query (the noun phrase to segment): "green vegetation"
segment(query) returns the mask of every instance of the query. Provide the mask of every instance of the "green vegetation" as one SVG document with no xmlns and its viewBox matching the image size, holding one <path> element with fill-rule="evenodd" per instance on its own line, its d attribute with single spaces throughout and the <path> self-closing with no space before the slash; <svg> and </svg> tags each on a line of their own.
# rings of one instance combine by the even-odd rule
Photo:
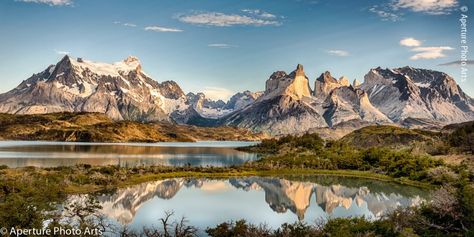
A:
<svg viewBox="0 0 474 237">
<path fill-rule="evenodd" d="M 407 178 L 411 180 L 418 181 L 430 182 L 429 173 L 431 169 L 438 167 L 443 166 L 444 162 L 425 156 L 415 155 L 405 151 L 397 151 L 386 148 L 379 148 L 375 147 L 366 149 L 358 149 L 341 142 L 328 142 L 325 144 L 319 136 L 315 134 L 307 134 L 300 137 L 287 136 L 279 140 L 265 140 L 259 145 L 244 149 L 263 153 L 267 151 L 266 156 L 262 159 L 251 164 L 259 169 L 312 169 L 335 170 L 352 170 L 369 171 L 374 173 L 387 175 L 394 178 Z"/>
<path fill-rule="evenodd" d="M 462 152 L 466 152 L 471 154 L 474 155 L 474 122 L 469 122 L 471 123 L 465 123 L 460 126 L 457 127 L 452 133 L 447 136 L 447 144 L 452 147 L 456 147 L 458 151 Z"/>
<path fill-rule="evenodd" d="M 470 155 L 474 155 L 474 121 L 458 124 L 454 124 L 446 126 L 439 131 L 428 131 L 416 129 L 412 129 L 390 126 L 371 126 L 359 129 L 347 135 L 338 141 L 355 147 L 362 148 L 380 147 L 401 150 L 405 150 L 415 154 L 427 154 L 435 156 L 444 155 L 460 155 L 458 154 Z"/>
<path fill-rule="evenodd" d="M 399 127 L 384 125 L 379 126 L 369 126 L 356 130 L 340 139 L 340 142 L 354 146 L 363 148 L 376 147 L 387 147 L 397 149 L 410 147 L 418 143 L 432 142 L 440 139 L 441 133 L 421 130 L 416 130 Z"/>
<path fill-rule="evenodd" d="M 316 134 L 306 134 L 300 137 L 288 136 L 277 139 L 264 140 L 258 145 L 240 150 L 257 152 L 263 155 L 262 159 L 250 165 L 259 169 L 301 169 L 350 170 L 368 171 L 372 173 L 385 175 L 399 179 L 407 179 L 440 186 L 441 188 L 433 193 L 433 201 L 425 204 L 420 207 L 413 207 L 397 211 L 379 220 L 369 222 L 362 219 L 332 219 L 325 225 L 315 226 L 298 223 L 283 226 L 276 230 L 271 230 L 245 223 L 245 221 L 225 223 L 207 230 L 211 236 L 243 236 L 238 233 L 251 236 L 386 236 L 467 236 L 474 235 L 474 173 L 472 157 L 464 160 L 458 165 L 447 164 L 442 160 L 433 158 L 428 154 L 419 154 L 413 149 L 409 149 L 408 145 L 416 146 L 422 136 L 421 142 L 438 139 L 447 147 L 446 151 L 465 152 L 470 152 L 473 132 L 472 123 L 467 126 L 458 126 L 452 133 L 444 134 L 436 134 L 430 138 L 430 132 L 414 131 L 384 126 L 359 130 L 338 141 L 324 141 Z M 384 138 L 389 140 L 389 144 L 396 145 L 387 147 Z M 382 136 L 382 143 L 373 143 Z M 366 146 L 354 146 L 355 141 Z"/>
<path fill-rule="evenodd" d="M 95 113 L 55 113 L 51 114 L 31 115 L 22 115 L 0 114 L 0 139 L 13 140 L 36 140 L 59 141 L 90 142 L 149 142 L 172 141 L 222 140 L 259 140 L 264 137 L 262 134 L 255 134 L 243 129 L 228 127 L 221 127 L 207 128 L 162 122 L 146 123 L 131 121 L 113 121 L 103 114 Z"/>
<path fill-rule="evenodd" d="M 139 167 L 127 168 L 114 166 L 96 167 L 88 165 L 80 165 L 72 167 L 40 168 L 31 167 L 12 169 L 0 166 L 0 223 L 4 226 L 13 226 L 25 228 L 39 227 L 47 220 L 53 220 L 49 226 L 97 227 L 102 231 L 111 231 L 111 226 L 104 225 L 103 217 L 96 214 L 100 207 L 90 195 L 80 200 L 66 201 L 66 195 L 70 193 L 89 193 L 94 191 L 112 189 L 152 180 L 177 177 L 201 177 L 262 176 L 309 175 L 319 174 L 361 177 L 421 186 L 436 187 L 432 201 L 421 206 L 401 209 L 375 221 L 368 221 L 361 218 L 331 219 L 324 223 L 309 224 L 300 222 L 282 225 L 279 229 L 270 229 L 265 226 L 248 223 L 244 220 L 222 223 L 205 231 L 211 236 L 474 236 L 474 173 L 472 151 L 473 123 L 467 123 L 439 133 L 416 131 L 383 126 L 359 130 L 338 141 L 325 141 L 315 134 L 306 134 L 299 137 L 293 136 L 264 140 L 259 145 L 239 149 L 259 153 L 264 157 L 257 161 L 234 167 Z M 95 126 L 109 128 L 106 122 L 93 121 L 90 114 L 81 115 L 57 114 L 32 117 L 23 117 L 20 128 L 31 129 L 26 132 L 22 130 L 12 130 L 18 123 L 18 118 L 5 128 L 16 136 L 33 131 L 38 134 L 37 126 L 62 126 L 80 123 L 84 126 Z M 168 212 L 165 217 L 160 220 L 161 228 L 145 228 L 139 233 L 125 229 L 117 230 L 113 229 L 119 236 L 196 236 L 196 228 L 186 224 L 186 220 L 169 222 L 171 216 Z M 463 154 L 469 157 L 456 164 L 450 164 L 419 151 L 436 151 L 443 154 Z M 54 212 L 58 203 L 65 203 L 65 213 Z M 2 123 L 8 123 L 8 119 L 0 115 Z M 140 124 L 136 126 L 159 126 L 156 124 Z M 60 218 L 68 220 L 66 224 L 59 222 Z M 129 126 L 135 126 L 128 122 L 120 122 Z"/>
</svg>

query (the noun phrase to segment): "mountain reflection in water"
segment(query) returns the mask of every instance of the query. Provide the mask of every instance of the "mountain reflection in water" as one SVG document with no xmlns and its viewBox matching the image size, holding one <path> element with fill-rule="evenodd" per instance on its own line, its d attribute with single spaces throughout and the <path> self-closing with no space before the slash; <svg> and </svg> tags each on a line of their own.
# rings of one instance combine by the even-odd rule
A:
<svg viewBox="0 0 474 237">
<path fill-rule="evenodd" d="M 417 188 L 370 180 L 328 177 L 319 177 L 314 180 L 293 181 L 286 179 L 263 177 L 246 177 L 221 180 L 186 178 L 179 178 L 150 182 L 118 190 L 112 194 L 99 194 L 98 198 L 103 207 L 102 212 L 112 220 L 139 228 L 152 225 L 160 218 L 165 211 L 173 210 L 178 216 L 185 216 L 194 225 L 205 228 L 229 220 L 245 219 L 257 223 L 266 223 L 272 227 L 276 227 L 285 222 L 293 222 L 297 220 L 303 220 L 310 222 L 323 218 L 334 217 L 364 216 L 369 219 L 375 219 L 399 207 L 419 205 L 426 196 L 426 192 Z"/>
</svg>

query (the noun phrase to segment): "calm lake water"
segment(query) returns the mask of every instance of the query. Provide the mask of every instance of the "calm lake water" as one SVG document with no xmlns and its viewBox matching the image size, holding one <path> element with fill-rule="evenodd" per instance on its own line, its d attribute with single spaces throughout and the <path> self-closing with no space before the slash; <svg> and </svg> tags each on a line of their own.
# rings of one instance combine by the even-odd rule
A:
<svg viewBox="0 0 474 237">
<path fill-rule="evenodd" d="M 174 218 L 179 219 L 184 216 L 188 219 L 190 224 L 200 228 L 202 235 L 206 227 L 215 225 L 225 221 L 245 219 L 252 223 L 266 223 L 270 227 L 275 228 L 286 222 L 292 223 L 299 220 L 312 223 L 317 220 L 324 220 L 330 217 L 339 217 L 362 216 L 368 219 L 376 219 L 397 208 L 418 205 L 427 198 L 427 191 L 413 187 L 371 180 L 330 176 L 278 178 L 266 177 L 248 177 L 217 180 L 213 179 L 179 178 L 150 182 L 117 190 L 113 193 L 97 194 L 98 199 L 103 207 L 101 212 L 116 225 L 127 225 L 133 229 L 140 230 L 145 226 L 158 226 L 158 219 L 163 217 L 165 211 L 174 211 Z M 81 196 L 71 196 L 72 201 Z"/>
<path fill-rule="evenodd" d="M 197 166 L 227 166 L 240 164 L 246 161 L 258 159 L 256 154 L 240 152 L 232 148 L 247 146 L 257 144 L 253 142 L 215 141 L 192 142 L 146 143 L 84 143 L 62 142 L 18 141 L 0 141 L 0 165 L 7 165 L 10 167 L 21 167 L 28 166 L 45 167 L 68 166 L 79 164 L 104 165 L 118 165 L 131 167 L 145 165 L 161 165 L 182 166 L 186 165 Z"/>
</svg>

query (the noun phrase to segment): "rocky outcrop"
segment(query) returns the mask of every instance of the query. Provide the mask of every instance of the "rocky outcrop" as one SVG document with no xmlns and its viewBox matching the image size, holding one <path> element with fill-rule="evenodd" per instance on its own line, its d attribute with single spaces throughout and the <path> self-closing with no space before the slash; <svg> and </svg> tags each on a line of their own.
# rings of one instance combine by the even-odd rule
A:
<svg viewBox="0 0 474 237">
<path fill-rule="evenodd" d="M 262 94 L 263 96 L 263 92 L 251 92 L 247 90 L 248 91 L 240 92 L 232 96 L 224 107 L 226 109 L 237 111 L 242 109 L 256 101 Z"/>
<path fill-rule="evenodd" d="M 303 65 L 298 65 L 295 71 L 289 74 L 282 71 L 278 71 L 272 74 L 266 82 L 266 88 L 264 94 L 258 98 L 255 102 L 238 111 L 236 111 L 221 119 L 220 124 L 241 127 L 250 129 L 254 131 L 264 131 L 276 135 L 282 134 L 301 133 L 315 127 L 326 127 L 327 125 L 323 118 L 317 109 L 312 106 L 311 92 L 307 78 L 303 70 Z"/>
<path fill-rule="evenodd" d="M 342 86 L 331 74 L 329 71 L 327 71 L 323 73 L 316 79 L 314 89 L 314 96 L 324 99 L 325 98 L 329 95 L 332 90 L 341 86 Z"/>
<path fill-rule="evenodd" d="M 369 73 L 365 76 L 365 81 L 360 87 L 367 92 L 369 99 L 373 105 L 388 117 L 395 122 L 401 122 L 408 118 L 426 119 L 446 123 L 453 123 L 467 121 L 474 119 L 474 103 L 473 99 L 466 95 L 456 83 L 453 78 L 445 73 L 422 69 L 417 69 L 408 67 L 393 69 L 383 69 L 379 68 L 371 69 Z"/>
<path fill-rule="evenodd" d="M 266 86 L 265 91 L 263 97 L 268 98 L 272 98 L 279 95 L 290 96 L 297 100 L 299 100 L 305 97 L 311 97 L 311 91 L 309 85 L 309 81 L 304 72 L 302 64 L 298 64 L 296 70 L 288 75 L 282 71 L 278 71 L 272 74 L 266 82 Z"/>
</svg>

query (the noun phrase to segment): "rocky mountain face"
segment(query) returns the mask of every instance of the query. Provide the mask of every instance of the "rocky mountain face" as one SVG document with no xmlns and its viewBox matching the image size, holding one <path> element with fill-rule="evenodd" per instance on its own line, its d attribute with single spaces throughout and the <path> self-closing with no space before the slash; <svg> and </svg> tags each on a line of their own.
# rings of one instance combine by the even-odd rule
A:
<svg viewBox="0 0 474 237">
<path fill-rule="evenodd" d="M 159 83 L 151 78 L 143 71 L 138 58 L 131 56 L 122 61 L 113 64 L 101 63 L 66 56 L 55 65 L 50 66 L 42 72 L 33 75 L 22 83 L 16 88 L 6 93 L 0 95 L 0 113 L 25 114 L 37 114 L 59 112 L 96 112 L 103 113 L 115 120 L 154 121 L 173 121 L 184 123 L 194 120 L 216 119 L 246 106 L 254 101 L 260 94 L 247 91 L 234 95 L 229 102 L 208 100 L 203 93 L 196 94 L 190 93 L 186 95 L 175 81 L 167 81 Z"/>
<path fill-rule="evenodd" d="M 246 128 L 256 131 L 266 131 L 275 134 L 299 133 L 304 132 L 311 128 L 316 126 L 325 127 L 327 125 L 321 113 L 312 105 L 311 92 L 308 79 L 304 73 L 302 65 L 298 65 L 295 71 L 289 74 L 282 71 L 278 71 L 272 74 L 266 82 L 265 92 L 253 103 L 240 110 L 234 112 L 226 116 L 221 119 L 221 124 Z"/>
<path fill-rule="evenodd" d="M 251 104 L 257 100 L 262 94 L 263 96 L 263 92 L 253 92 L 246 90 L 248 91 L 240 92 L 232 96 L 224 107 L 226 109 L 237 111 Z"/>
<path fill-rule="evenodd" d="M 447 123 L 454 123 L 468 121 L 474 119 L 474 100 L 465 94 L 456 83 L 453 78 L 444 73 L 435 71 L 406 67 L 394 69 L 381 69 L 380 67 L 371 70 L 365 77 L 365 81 L 360 87 L 367 92 L 369 99 L 374 105 L 378 109 L 394 122 L 400 123 L 409 118 L 425 119 Z"/>
<path fill-rule="evenodd" d="M 265 93 L 253 103 L 241 110 L 232 112 L 228 116 L 224 116 L 222 120 L 224 124 L 247 128 L 257 131 L 266 131 L 274 135 L 324 130 L 326 128 L 334 128 L 352 126 L 367 126 L 367 124 L 398 124 L 409 127 L 419 127 L 425 124 L 446 124 L 474 120 L 474 100 L 464 93 L 451 76 L 444 73 L 429 70 L 407 67 L 395 69 L 371 69 L 365 77 L 364 83 L 354 80 L 352 85 L 346 77 L 335 78 L 327 71 L 321 74 L 315 81 L 313 91 L 309 86 L 309 82 L 303 71 L 303 66 L 298 65 L 296 70 L 289 75 L 282 71 L 274 72 L 267 81 Z"/>
<path fill-rule="evenodd" d="M 157 83 L 142 71 L 139 60 L 134 57 L 129 57 L 123 61 L 113 64 L 97 63 L 80 59 L 74 59 L 66 55 L 59 63 L 50 66 L 44 71 L 31 77 L 23 82 L 16 88 L 0 96 L 0 113 L 31 114 L 61 112 L 97 112 L 104 113 L 111 118 L 117 120 L 130 120 L 145 121 L 170 120 L 168 115 L 171 111 L 186 109 L 182 107 L 186 98 L 180 87 L 174 82 Z"/>
<path fill-rule="evenodd" d="M 272 74 L 266 83 L 265 93 L 253 103 L 241 110 L 236 111 L 222 118 L 223 124 L 247 128 L 257 131 L 266 131 L 276 135 L 295 133 L 303 133 L 315 128 L 332 127 L 343 122 L 354 120 L 359 120 L 374 123 L 388 123 L 392 122 L 386 116 L 371 104 L 367 94 L 360 88 L 358 83 L 351 85 L 346 77 L 342 77 L 338 80 L 333 77 L 330 72 L 326 72 L 316 79 L 313 92 L 309 85 L 309 81 L 304 72 L 302 65 L 298 65 L 295 71 L 289 74 L 282 71 L 278 71 Z"/>
<path fill-rule="evenodd" d="M 0 113 L 29 114 L 60 112 L 96 112 L 103 113 L 115 120 L 156 121 L 167 121 L 204 126 L 229 125 L 248 129 L 258 132 L 267 132 L 273 135 L 295 134 L 309 132 L 340 130 L 348 131 L 372 124 L 397 124 L 408 127 L 422 127 L 426 124 L 446 124 L 474 120 L 474 100 L 464 93 L 451 76 L 441 72 L 407 67 L 392 69 L 375 68 L 368 71 L 362 84 L 356 79 L 351 84 L 346 76 L 337 79 L 327 71 L 323 73 L 312 84 L 306 75 L 302 65 L 298 65 L 294 71 L 288 74 L 283 71 L 275 71 L 265 83 L 265 91 L 255 93 L 248 91 L 237 93 L 226 102 L 209 100 L 203 93 L 184 93 L 176 82 L 170 81 L 160 83 L 150 78 L 143 70 L 137 57 L 129 57 L 123 61 L 113 64 L 99 63 L 65 56 L 61 61 L 24 81 L 15 89 L 0 95 Z"/>
</svg>

